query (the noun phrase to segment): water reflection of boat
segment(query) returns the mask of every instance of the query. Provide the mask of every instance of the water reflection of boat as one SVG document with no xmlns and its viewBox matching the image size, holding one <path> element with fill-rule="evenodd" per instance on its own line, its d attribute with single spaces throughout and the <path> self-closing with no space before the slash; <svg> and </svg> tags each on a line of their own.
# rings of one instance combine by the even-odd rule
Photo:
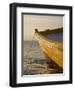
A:
<svg viewBox="0 0 74 90">
<path fill-rule="evenodd" d="M 35 35 L 34 33 L 35 38 L 38 42 L 40 46 L 41 47 L 44 54 L 48 59 L 49 61 L 50 59 L 61 68 L 63 69 L 63 43 L 55 40 L 50 39 L 49 37 L 49 39 L 45 37 L 47 36 L 45 35 L 49 35 L 50 37 L 50 35 L 58 33 L 58 34 L 63 33 L 63 28 L 58 28 L 60 29 L 49 30 L 41 31 L 39 32 L 36 28 L 35 31 Z M 62 37 L 63 37 L 63 36 L 62 35 Z"/>
</svg>

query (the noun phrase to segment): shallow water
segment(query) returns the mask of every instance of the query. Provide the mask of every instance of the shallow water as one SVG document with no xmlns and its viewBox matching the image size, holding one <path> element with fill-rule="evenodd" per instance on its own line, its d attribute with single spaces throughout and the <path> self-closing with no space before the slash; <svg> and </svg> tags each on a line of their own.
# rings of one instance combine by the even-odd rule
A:
<svg viewBox="0 0 74 90">
<path fill-rule="evenodd" d="M 61 73 L 62 71 L 59 67 L 52 62 L 51 63 L 51 59 L 49 60 L 47 60 L 47 59 L 44 55 L 38 43 L 39 42 L 32 40 L 34 41 L 24 41 L 24 51 L 23 49 L 24 53 L 23 68 L 23 74 L 25 75 L 29 75 L 44 74 L 48 74 L 57 73 Z"/>
</svg>

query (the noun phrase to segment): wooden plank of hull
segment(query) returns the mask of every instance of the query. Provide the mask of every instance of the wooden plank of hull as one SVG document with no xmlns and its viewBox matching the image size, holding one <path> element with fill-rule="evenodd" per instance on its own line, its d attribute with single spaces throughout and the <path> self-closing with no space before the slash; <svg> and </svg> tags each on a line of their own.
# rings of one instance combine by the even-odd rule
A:
<svg viewBox="0 0 74 90">
<path fill-rule="evenodd" d="M 59 67 L 63 68 L 63 44 L 58 42 L 55 42 L 54 40 L 54 42 L 50 40 L 49 41 L 44 37 L 38 33 L 35 33 L 35 37 L 39 43 L 44 53 L 56 63 Z"/>
<path fill-rule="evenodd" d="M 43 51 L 44 53 L 45 51 L 45 55 L 46 53 L 49 58 L 50 58 L 57 64 L 62 68 L 63 68 L 63 52 L 57 49 L 58 48 L 51 49 L 53 48 L 49 48 L 44 45 L 40 45 Z"/>
</svg>

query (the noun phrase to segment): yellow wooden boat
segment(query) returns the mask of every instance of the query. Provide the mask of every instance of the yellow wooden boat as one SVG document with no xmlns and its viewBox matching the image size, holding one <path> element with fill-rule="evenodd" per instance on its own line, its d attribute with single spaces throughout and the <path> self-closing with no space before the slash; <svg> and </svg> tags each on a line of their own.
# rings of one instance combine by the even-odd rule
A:
<svg viewBox="0 0 74 90">
<path fill-rule="evenodd" d="M 63 28 L 59 28 L 59 29 L 50 30 L 42 31 L 39 32 L 36 28 L 35 31 L 34 38 L 35 36 L 35 38 L 38 42 L 42 50 L 46 57 L 47 56 L 49 59 L 47 60 L 51 60 L 50 59 L 50 57 L 52 61 L 56 64 L 63 69 L 63 43 L 61 42 L 50 39 L 48 39 L 44 36 L 47 34 L 48 35 L 59 33 L 63 33 Z"/>
</svg>

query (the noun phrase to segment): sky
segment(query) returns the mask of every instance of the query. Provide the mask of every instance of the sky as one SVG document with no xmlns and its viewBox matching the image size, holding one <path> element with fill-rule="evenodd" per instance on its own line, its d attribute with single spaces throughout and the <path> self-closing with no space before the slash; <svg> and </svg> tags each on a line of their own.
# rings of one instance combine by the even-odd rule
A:
<svg viewBox="0 0 74 90">
<path fill-rule="evenodd" d="M 36 27 L 38 30 L 39 31 L 43 31 L 47 29 L 53 29 L 63 27 L 63 16 L 55 16 L 51 15 L 47 16 L 43 15 L 25 15 L 24 13 L 23 18 L 23 31 L 24 41 L 29 41 L 34 39 L 33 36 L 34 38 L 34 34 Z"/>
</svg>

